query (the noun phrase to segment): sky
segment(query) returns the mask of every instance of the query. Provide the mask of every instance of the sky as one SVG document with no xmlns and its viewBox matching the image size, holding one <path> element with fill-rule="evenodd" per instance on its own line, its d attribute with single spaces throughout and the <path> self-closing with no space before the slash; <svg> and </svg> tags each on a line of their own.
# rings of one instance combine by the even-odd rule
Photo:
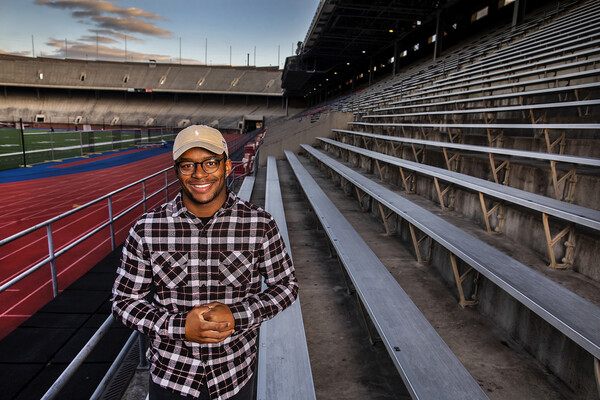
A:
<svg viewBox="0 0 600 400">
<path fill-rule="evenodd" d="M 0 53 L 40 57 L 75 58 L 92 60 L 133 61 L 146 62 L 151 59 L 161 62 L 189 64 L 278 66 L 283 69 L 285 58 L 295 53 L 297 42 L 303 42 L 321 0 L 72 0 L 0 0 Z"/>
</svg>

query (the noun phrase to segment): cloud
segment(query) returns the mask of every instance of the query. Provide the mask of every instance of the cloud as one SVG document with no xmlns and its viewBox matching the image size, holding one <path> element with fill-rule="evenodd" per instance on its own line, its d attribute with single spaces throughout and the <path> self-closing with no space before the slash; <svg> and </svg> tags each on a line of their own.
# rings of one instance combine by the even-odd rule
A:
<svg viewBox="0 0 600 400">
<path fill-rule="evenodd" d="M 138 8 L 119 8 L 112 3 L 107 1 L 79 0 L 59 0 L 55 1 L 51 0 L 36 0 L 35 3 L 40 5 L 44 5 L 61 9 L 84 10 L 75 12 L 84 13 L 87 15 L 98 15 L 101 13 L 111 13 L 121 15 L 127 17 L 139 17 L 149 19 L 163 19 L 163 17 L 159 15 L 146 12 Z"/>
<path fill-rule="evenodd" d="M 164 37 L 171 36 L 172 32 L 160 28 L 152 24 L 147 23 L 147 22 L 131 18 L 127 18 L 103 16 L 95 16 L 91 18 L 101 27 L 120 31 L 145 34 L 152 36 L 160 36 Z"/>
<path fill-rule="evenodd" d="M 97 43 L 95 42 L 107 44 L 108 43 L 119 43 L 119 41 L 115 39 L 109 37 L 97 35 L 97 36 L 88 35 L 84 35 L 78 40 L 86 42 L 92 42 Z"/>
<path fill-rule="evenodd" d="M 39 5 L 52 7 L 58 9 L 71 10 L 72 16 L 81 20 L 81 22 L 93 24 L 101 28 L 105 28 L 119 32 L 137 33 L 155 37 L 168 37 L 172 35 L 172 32 L 160 28 L 152 22 L 148 22 L 145 20 L 165 20 L 162 16 L 156 14 L 150 13 L 138 8 L 121 8 L 108 1 L 76 0 L 36 0 L 35 3 Z"/>
<path fill-rule="evenodd" d="M 29 56 L 32 54 L 30 53 L 32 52 L 28 51 L 8 52 L 1 49 L 0 50 L 0 54 L 14 55 L 19 56 Z"/>
<path fill-rule="evenodd" d="M 122 40 L 127 39 L 128 41 L 132 41 L 143 42 L 143 40 L 134 36 L 121 33 L 108 29 L 90 29 L 89 31 L 100 36 L 104 36 L 107 35 L 112 37 L 121 39 Z M 89 35 L 89 37 L 91 37 L 95 38 L 97 36 L 93 36 Z M 119 42 L 117 40 L 113 39 L 115 42 Z"/>
</svg>

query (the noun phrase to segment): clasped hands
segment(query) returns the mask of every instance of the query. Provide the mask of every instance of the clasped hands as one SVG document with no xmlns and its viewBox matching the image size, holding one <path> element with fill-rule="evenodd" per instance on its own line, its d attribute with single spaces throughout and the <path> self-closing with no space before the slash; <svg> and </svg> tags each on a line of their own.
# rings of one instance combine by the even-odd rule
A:
<svg viewBox="0 0 600 400">
<path fill-rule="evenodd" d="M 185 325 L 185 335 L 187 340 L 200 343 L 217 343 L 224 340 L 234 332 L 235 322 L 232 312 L 227 305 L 217 302 L 210 303 L 194 307 L 187 315 Z"/>
</svg>

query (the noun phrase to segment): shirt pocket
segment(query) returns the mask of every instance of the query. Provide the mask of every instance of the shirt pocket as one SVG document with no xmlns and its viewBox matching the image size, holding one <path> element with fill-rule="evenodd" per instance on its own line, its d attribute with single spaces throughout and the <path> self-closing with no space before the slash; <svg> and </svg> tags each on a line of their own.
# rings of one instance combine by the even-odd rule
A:
<svg viewBox="0 0 600 400">
<path fill-rule="evenodd" d="M 173 289 L 177 287 L 186 285 L 189 279 L 188 268 L 188 256 L 186 253 L 176 252 L 157 252 L 151 254 L 151 258 L 154 280 L 155 284 L 159 286 L 164 286 L 168 288 Z"/>
<path fill-rule="evenodd" d="M 254 262 L 252 253 L 249 251 L 231 251 L 227 252 L 219 252 L 219 277 L 220 281 L 223 285 L 239 287 L 247 285 L 251 282 L 253 274 L 253 266 Z"/>
</svg>

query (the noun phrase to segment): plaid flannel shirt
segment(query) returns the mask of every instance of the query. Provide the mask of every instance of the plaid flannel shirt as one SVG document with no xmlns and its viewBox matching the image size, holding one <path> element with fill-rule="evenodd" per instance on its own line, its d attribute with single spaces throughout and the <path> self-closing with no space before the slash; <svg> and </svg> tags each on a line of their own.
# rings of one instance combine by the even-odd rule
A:
<svg viewBox="0 0 600 400">
<path fill-rule="evenodd" d="M 128 327 L 139 330 L 149 338 L 148 356 L 151 367 L 151 375 L 154 382 L 184 395 L 198 396 L 201 385 L 206 382 L 212 398 L 226 399 L 237 393 L 250 378 L 256 361 L 257 335 L 259 325 L 292 304 L 296 297 L 298 288 L 292 263 L 274 220 L 266 211 L 240 199 L 229 191 L 227 200 L 206 225 L 184 207 L 180 193 L 173 200 L 142 216 L 131 229 L 123 249 L 121 262 L 113 289 L 113 314 Z M 195 306 L 216 301 L 229 305 L 235 319 L 235 332 L 221 343 L 203 344 L 187 341 L 185 337 L 186 313 Z M 262 292 L 260 275 L 264 277 L 267 288 Z"/>
</svg>

